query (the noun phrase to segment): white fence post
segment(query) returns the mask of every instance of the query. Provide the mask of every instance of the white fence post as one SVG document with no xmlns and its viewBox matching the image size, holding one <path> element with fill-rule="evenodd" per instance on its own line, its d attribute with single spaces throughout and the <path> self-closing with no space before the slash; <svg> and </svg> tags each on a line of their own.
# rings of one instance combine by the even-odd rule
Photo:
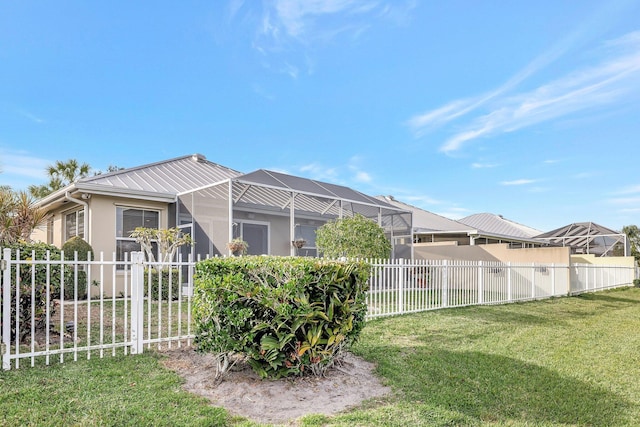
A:
<svg viewBox="0 0 640 427">
<path fill-rule="evenodd" d="M 1 308 L 0 306 L 0 319 L 2 319 L 2 365 L 4 370 L 10 370 L 10 350 L 11 315 L 11 270 L 10 266 L 11 256 L 11 249 L 5 248 L 3 251 L 2 259 L 0 260 L 2 273 L 2 279 L 3 303 Z"/>
<path fill-rule="evenodd" d="M 484 302 L 484 295 L 483 297 L 484 289 L 484 276 L 483 261 L 479 261 L 478 264 L 478 304 L 483 304 Z"/>
<path fill-rule="evenodd" d="M 131 354 L 141 354 L 143 351 L 143 345 L 144 297 L 144 256 L 142 252 L 132 252 L 131 255 L 131 332 Z"/>
<path fill-rule="evenodd" d="M 511 262 L 507 262 L 507 301 L 510 302 L 512 301 L 512 273 Z"/>
<path fill-rule="evenodd" d="M 447 307 L 448 305 L 448 270 L 447 265 L 448 267 L 448 262 L 447 260 L 443 260 L 442 267 L 442 297 L 441 306 L 443 307 Z"/>
<path fill-rule="evenodd" d="M 405 268 L 402 257 L 398 261 L 398 283 L 399 281 L 398 290 L 398 299 L 397 297 L 398 305 L 398 313 L 404 313 L 404 299 L 405 277 Z"/>
</svg>

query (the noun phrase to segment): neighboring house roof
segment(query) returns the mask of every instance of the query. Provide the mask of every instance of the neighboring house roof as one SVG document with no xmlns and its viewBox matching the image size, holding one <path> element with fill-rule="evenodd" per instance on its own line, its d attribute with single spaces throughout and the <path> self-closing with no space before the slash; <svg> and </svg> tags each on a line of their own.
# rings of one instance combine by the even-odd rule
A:
<svg viewBox="0 0 640 427">
<path fill-rule="evenodd" d="M 502 236 L 523 239 L 531 239 L 540 234 L 541 231 L 504 218 L 500 215 L 488 213 L 479 213 L 457 220 L 459 222 L 475 228 L 482 232 L 497 236 Z"/>
<path fill-rule="evenodd" d="M 397 200 L 392 196 L 377 196 L 377 198 L 404 210 L 412 211 L 413 215 L 413 228 L 415 233 L 445 232 L 458 233 L 471 233 L 476 231 L 474 228 L 456 221 Z"/>
<path fill-rule="evenodd" d="M 597 254 L 603 256 L 609 254 L 613 248 L 618 243 L 624 243 L 626 247 L 626 235 L 603 226 L 592 222 L 581 222 L 570 224 L 545 233 L 540 234 L 535 237 L 549 241 L 552 244 L 572 247 L 578 252 Z"/>
<path fill-rule="evenodd" d="M 241 175 L 239 172 L 209 161 L 203 155 L 194 154 L 131 168 L 124 169 L 104 174 L 83 178 L 63 189 L 53 193 L 38 202 L 42 207 L 54 204 L 65 198 L 65 193 L 82 192 L 164 201 L 170 202 L 175 200 L 177 194 L 195 189 Z"/>
</svg>

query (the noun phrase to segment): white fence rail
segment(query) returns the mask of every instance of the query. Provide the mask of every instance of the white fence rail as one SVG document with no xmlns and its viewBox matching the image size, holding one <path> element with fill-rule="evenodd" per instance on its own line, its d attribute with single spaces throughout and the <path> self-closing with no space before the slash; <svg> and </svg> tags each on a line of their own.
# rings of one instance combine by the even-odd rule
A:
<svg viewBox="0 0 640 427">
<path fill-rule="evenodd" d="M 19 368 L 21 359 L 33 366 L 37 363 L 49 364 L 56 359 L 61 363 L 70 359 L 101 357 L 108 355 L 141 353 L 145 348 L 189 345 L 194 337 L 191 320 L 191 300 L 195 262 L 181 260 L 168 266 L 144 262 L 142 253 L 131 253 L 131 259 L 117 261 L 114 253 L 109 261 L 102 255 L 94 261 L 54 260 L 48 254 L 40 259 L 33 253 L 26 259 L 4 248 L 0 262 L 2 346 L 2 369 Z M 549 265 L 456 261 L 432 261 L 383 260 L 370 262 L 372 271 L 367 299 L 369 310 L 367 319 L 443 308 L 483 304 L 494 304 L 545 298 L 631 285 L 637 273 L 633 267 L 585 265 Z M 165 272 L 158 275 L 152 267 Z M 86 292 L 92 298 L 84 298 Z"/>
</svg>

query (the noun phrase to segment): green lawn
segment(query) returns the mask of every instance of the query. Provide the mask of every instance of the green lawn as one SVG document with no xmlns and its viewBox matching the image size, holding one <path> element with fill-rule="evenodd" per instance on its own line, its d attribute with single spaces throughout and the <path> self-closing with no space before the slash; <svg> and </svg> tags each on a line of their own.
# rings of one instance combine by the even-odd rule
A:
<svg viewBox="0 0 640 427">
<path fill-rule="evenodd" d="M 354 352 L 377 363 L 379 376 L 396 391 L 393 396 L 381 401 L 369 402 L 359 409 L 334 417 L 311 415 L 300 420 L 303 426 L 422 426 L 485 425 L 496 426 L 640 426 L 640 288 L 630 288 L 572 297 L 516 304 L 450 309 L 369 321 Z M 230 418 L 224 410 L 207 405 L 205 401 L 180 390 L 180 378 L 161 367 L 153 352 L 138 356 L 121 356 L 0 372 L 0 425 L 252 425 L 246 421 Z"/>
</svg>

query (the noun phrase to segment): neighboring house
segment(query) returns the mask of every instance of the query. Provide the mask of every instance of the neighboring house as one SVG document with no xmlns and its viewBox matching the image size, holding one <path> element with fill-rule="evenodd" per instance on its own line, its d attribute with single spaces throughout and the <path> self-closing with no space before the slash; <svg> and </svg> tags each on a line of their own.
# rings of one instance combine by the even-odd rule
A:
<svg viewBox="0 0 640 427">
<path fill-rule="evenodd" d="M 293 255 L 316 255 L 315 230 L 329 220 L 359 214 L 374 220 L 382 226 L 392 242 L 397 241 L 397 237 L 410 235 L 412 218 L 410 213 L 385 202 L 346 187 L 264 170 L 245 174 L 209 161 L 203 155 L 195 154 L 82 179 L 38 201 L 37 205 L 50 213 L 45 229 L 34 232 L 34 239 L 60 246 L 71 237 L 80 236 L 90 243 L 96 253 L 115 254 L 117 260 L 124 260 L 125 254 L 141 248 L 129 234 L 137 227 L 164 228 L 178 227 L 193 237 L 195 244 L 191 250 L 193 255 L 204 257 L 229 254 L 226 245 L 232 238 L 240 237 L 249 243 L 248 254 Z M 298 248 L 291 243 L 296 240 L 305 241 Z M 188 254 L 188 248 L 183 248 L 183 254 Z"/>
<path fill-rule="evenodd" d="M 615 231 L 601 225 L 591 222 L 581 222 L 567 225 L 548 232 L 537 235 L 536 238 L 546 241 L 551 245 L 557 246 L 570 247 L 572 254 L 581 255 L 593 255 L 597 257 L 626 256 L 630 255 L 630 246 L 626 234 Z"/>
<path fill-rule="evenodd" d="M 476 261 L 529 262 L 569 264 L 569 248 L 550 248 L 546 241 L 534 238 L 540 231 L 506 219 L 498 215 L 488 214 L 477 214 L 455 221 L 397 200 L 391 196 L 377 196 L 381 199 L 401 209 L 410 210 L 413 214 L 413 242 L 411 258 L 431 260 L 443 259 Z"/>
<path fill-rule="evenodd" d="M 470 245 L 501 243 L 506 243 L 512 248 L 533 247 L 546 246 L 546 242 L 534 238 L 540 231 L 506 219 L 501 216 L 486 213 L 472 215 L 456 221 L 397 200 L 392 196 L 378 196 L 378 198 L 399 208 L 413 212 L 413 242 L 437 245 L 441 244 Z"/>
</svg>

